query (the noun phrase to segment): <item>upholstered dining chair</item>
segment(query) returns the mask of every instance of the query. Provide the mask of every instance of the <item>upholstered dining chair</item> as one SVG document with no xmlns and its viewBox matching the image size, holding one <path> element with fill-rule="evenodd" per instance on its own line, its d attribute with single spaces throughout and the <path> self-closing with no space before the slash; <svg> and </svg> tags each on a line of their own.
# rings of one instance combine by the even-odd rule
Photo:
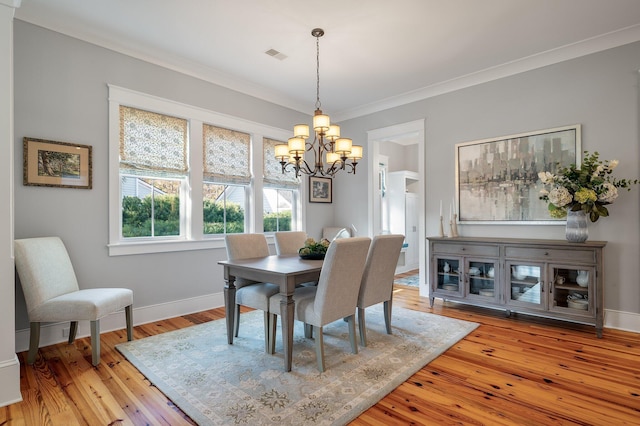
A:
<svg viewBox="0 0 640 426">
<path fill-rule="evenodd" d="M 271 296 L 279 294 L 279 287 L 275 284 L 258 282 L 241 278 L 236 278 L 235 284 L 236 288 L 236 301 L 235 328 L 234 333 L 236 338 L 239 334 L 240 312 L 240 305 L 264 311 L 265 335 L 265 339 L 268 335 L 268 317 L 269 299 Z M 244 234 L 229 234 L 225 235 L 225 239 L 227 255 L 229 260 L 237 260 L 269 256 L 270 254 L 265 234 L 249 233 Z M 265 344 L 265 351 L 269 351 L 267 343 Z"/>
<path fill-rule="evenodd" d="M 399 234 L 375 235 L 370 246 L 358 296 L 357 307 L 358 326 L 362 346 L 367 346 L 365 316 L 365 308 L 380 303 L 384 303 L 384 317 L 387 334 L 392 334 L 391 325 L 391 319 L 393 286 L 395 271 L 404 240 L 404 235 Z"/>
<path fill-rule="evenodd" d="M 127 340 L 133 340 L 132 320 L 133 291 L 125 288 L 100 288 L 80 289 L 70 258 L 63 242 L 58 236 L 15 240 L 15 263 L 25 298 L 30 325 L 30 342 L 27 363 L 34 364 L 39 346 L 40 326 L 41 322 L 55 322 L 70 321 L 69 345 L 75 340 L 78 320 L 90 320 L 92 355 L 92 363 L 95 367 L 100 361 L 100 319 L 115 312 L 125 309 Z"/>
<path fill-rule="evenodd" d="M 281 255 L 285 255 L 298 254 L 298 250 L 303 247 L 307 237 L 306 231 L 287 231 L 285 232 L 275 232 L 274 234 L 276 254 Z"/>
<path fill-rule="evenodd" d="M 357 299 L 363 272 L 371 239 L 367 237 L 339 239 L 331 243 L 327 251 L 321 271 L 317 287 L 300 287 L 296 288 L 293 298 L 295 302 L 295 319 L 305 323 L 305 328 L 311 327 L 311 334 L 315 336 L 315 345 L 318 368 L 319 372 L 325 372 L 323 333 L 323 326 L 338 320 L 346 319 L 348 324 L 352 353 L 358 353 L 355 326 L 355 315 Z M 272 296 L 269 301 L 269 337 L 270 353 L 274 352 L 277 315 L 281 315 L 280 306 L 281 296 Z"/>
</svg>

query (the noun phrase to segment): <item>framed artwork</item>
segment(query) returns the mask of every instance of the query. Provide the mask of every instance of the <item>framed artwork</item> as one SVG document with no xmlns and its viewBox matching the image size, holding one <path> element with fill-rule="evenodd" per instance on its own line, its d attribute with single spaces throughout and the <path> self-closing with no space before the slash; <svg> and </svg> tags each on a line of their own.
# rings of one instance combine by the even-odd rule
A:
<svg viewBox="0 0 640 426">
<path fill-rule="evenodd" d="M 516 224 L 565 224 L 565 219 L 554 219 L 549 216 L 547 204 L 539 199 L 539 192 L 543 188 L 537 174 L 542 171 L 554 173 L 558 168 L 580 163 L 581 143 L 581 130 L 580 125 L 569 126 L 456 144 L 455 148 L 456 172 L 456 211 L 459 223 Z"/>
<path fill-rule="evenodd" d="M 323 177 L 309 176 L 309 202 L 320 203 L 332 203 L 332 179 Z"/>
<path fill-rule="evenodd" d="M 92 146 L 45 140 L 25 137 L 23 141 L 23 184 L 29 186 L 39 186 L 92 189 Z"/>
</svg>

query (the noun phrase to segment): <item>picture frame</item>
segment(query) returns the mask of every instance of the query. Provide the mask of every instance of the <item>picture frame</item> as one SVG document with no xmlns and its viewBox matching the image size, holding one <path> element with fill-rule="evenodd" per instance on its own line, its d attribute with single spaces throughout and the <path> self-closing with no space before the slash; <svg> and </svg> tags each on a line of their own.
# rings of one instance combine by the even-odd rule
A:
<svg viewBox="0 0 640 426">
<path fill-rule="evenodd" d="M 550 217 L 547 204 L 538 197 L 543 186 L 538 176 L 538 172 L 547 171 L 553 173 L 560 167 L 567 167 L 572 164 L 580 165 L 581 155 L 581 125 L 567 126 L 455 144 L 456 201 L 454 211 L 458 216 L 458 224 L 564 224 L 566 219 L 555 219 Z"/>
<path fill-rule="evenodd" d="M 28 186 L 38 186 L 88 189 L 92 188 L 92 146 L 25 137 L 23 137 L 23 185 Z"/>
<path fill-rule="evenodd" d="M 323 177 L 309 176 L 309 202 L 316 203 L 332 203 L 332 179 Z"/>
</svg>

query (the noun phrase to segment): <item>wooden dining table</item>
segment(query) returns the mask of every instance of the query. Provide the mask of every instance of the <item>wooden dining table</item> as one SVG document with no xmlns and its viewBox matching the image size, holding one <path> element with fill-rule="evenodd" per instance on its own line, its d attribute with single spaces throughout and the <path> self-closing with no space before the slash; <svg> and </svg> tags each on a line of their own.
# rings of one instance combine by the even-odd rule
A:
<svg viewBox="0 0 640 426">
<path fill-rule="evenodd" d="M 293 296 L 296 285 L 313 281 L 318 281 L 323 262 L 323 260 L 308 260 L 302 259 L 297 255 L 272 255 L 264 257 L 236 260 L 227 260 L 217 262 L 224 267 L 225 290 L 224 295 L 228 343 L 233 345 L 235 313 L 235 278 L 242 278 L 256 281 L 273 283 L 279 286 L 281 298 L 281 322 L 284 350 L 284 371 L 291 371 L 292 363 L 293 330 L 294 316 L 294 304 Z"/>
</svg>

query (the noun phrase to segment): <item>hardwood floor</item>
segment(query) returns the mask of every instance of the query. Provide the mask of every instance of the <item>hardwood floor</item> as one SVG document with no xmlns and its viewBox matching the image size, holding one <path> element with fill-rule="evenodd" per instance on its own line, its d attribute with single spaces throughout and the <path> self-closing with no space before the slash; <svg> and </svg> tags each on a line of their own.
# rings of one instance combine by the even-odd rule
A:
<svg viewBox="0 0 640 426">
<path fill-rule="evenodd" d="M 393 305 L 481 323 L 477 329 L 417 373 L 350 424 L 359 426 L 453 424 L 514 425 L 640 425 L 640 334 L 604 329 L 604 339 L 596 339 L 594 328 L 515 314 L 506 319 L 503 312 L 438 301 L 431 309 L 427 298 L 419 298 L 417 288 L 396 285 Z M 182 412 L 120 355 L 113 346 L 126 340 L 126 332 L 120 331 L 102 334 L 102 363 L 96 368 L 91 366 L 90 338 L 79 339 L 71 346 L 64 343 L 42 348 L 34 366 L 26 366 L 26 353 L 20 353 L 23 402 L 0 408 L 0 425 L 180 425 L 193 424 Z M 136 339 L 224 317 L 224 308 L 216 309 L 134 327 Z"/>
</svg>

